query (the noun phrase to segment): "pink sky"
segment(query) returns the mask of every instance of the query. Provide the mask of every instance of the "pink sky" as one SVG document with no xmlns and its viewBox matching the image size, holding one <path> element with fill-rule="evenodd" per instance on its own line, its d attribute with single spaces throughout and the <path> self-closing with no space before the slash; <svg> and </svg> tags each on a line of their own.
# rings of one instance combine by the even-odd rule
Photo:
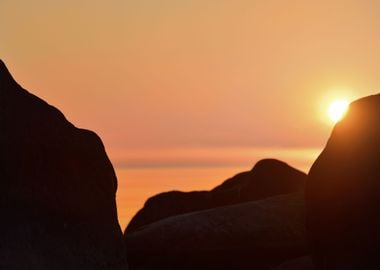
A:
<svg viewBox="0 0 380 270">
<path fill-rule="evenodd" d="M 373 1 L 239 1 L 146 1 L 73 1 L 55 2 L 38 0 L 30 2 L 3 0 L 0 4 L 0 55 L 22 85 L 60 108 L 76 125 L 96 130 L 109 148 L 153 147 L 234 146 L 274 146 L 321 147 L 324 142 L 331 126 L 321 123 L 322 110 L 320 102 L 333 92 L 344 96 L 348 92 L 355 97 L 376 93 L 380 83 L 380 54 L 378 50 L 380 43 L 380 20 L 377 13 L 380 3 Z"/>
</svg>

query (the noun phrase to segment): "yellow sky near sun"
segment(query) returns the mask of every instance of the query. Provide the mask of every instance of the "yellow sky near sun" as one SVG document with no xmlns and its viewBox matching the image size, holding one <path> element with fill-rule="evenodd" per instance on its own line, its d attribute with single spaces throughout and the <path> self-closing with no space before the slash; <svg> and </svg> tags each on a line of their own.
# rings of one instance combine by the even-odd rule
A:
<svg viewBox="0 0 380 270">
<path fill-rule="evenodd" d="M 103 138 L 112 160 L 116 160 L 122 152 L 145 156 L 141 148 L 160 149 L 181 149 L 190 154 L 193 148 L 229 148 L 274 147 L 278 148 L 307 147 L 322 147 L 331 129 L 327 114 L 328 104 L 338 98 L 352 99 L 377 92 L 380 87 L 380 18 L 378 14 L 380 1 L 303 1 L 191 0 L 177 1 L 173 0 L 47 1 L 1 0 L 0 5 L 0 56 L 7 64 L 16 78 L 23 86 L 61 109 L 70 120 L 79 126 L 95 130 Z M 197 157 L 183 160 L 191 164 L 196 163 Z"/>
</svg>

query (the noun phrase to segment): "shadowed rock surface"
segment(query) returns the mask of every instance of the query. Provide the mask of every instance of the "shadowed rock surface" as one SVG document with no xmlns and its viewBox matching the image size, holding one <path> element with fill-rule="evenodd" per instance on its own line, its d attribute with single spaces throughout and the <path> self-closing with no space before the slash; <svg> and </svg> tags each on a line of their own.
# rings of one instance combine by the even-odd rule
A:
<svg viewBox="0 0 380 270">
<path fill-rule="evenodd" d="M 254 269 L 266 270 L 286 260 L 308 254 L 307 246 L 305 238 L 303 192 L 290 194 L 274 197 L 254 202 L 249 202 L 170 217 L 148 225 L 126 235 L 128 259 L 131 269 Z"/>
<path fill-rule="evenodd" d="M 298 258 L 287 261 L 279 266 L 272 269 L 273 270 L 315 270 L 312 260 L 310 256 L 305 256 L 301 257 L 298 257 Z"/>
<path fill-rule="evenodd" d="M 142 226 L 146 225 L 164 218 L 190 212 L 208 209 L 266 198 L 271 196 L 295 192 L 303 190 L 305 181 L 307 177 L 304 173 L 291 167 L 285 163 L 274 159 L 266 159 L 258 162 L 251 171 L 240 173 L 226 181 L 210 191 L 200 191 L 188 192 L 172 191 L 159 194 L 148 199 L 144 206 L 134 217 L 129 224 L 126 230 L 126 234 Z"/>
<path fill-rule="evenodd" d="M 117 182 L 113 168 L 105 152 L 102 142 L 96 134 L 90 131 L 77 128 L 67 121 L 62 113 L 42 100 L 22 89 L 12 78 L 4 64 L 0 61 L 0 191 L 1 222 L 0 227 L 0 269 L 82 269 L 127 269 L 124 243 L 118 222 L 115 201 Z"/>
<path fill-rule="evenodd" d="M 380 94 L 360 99 L 352 103 L 346 117 L 335 126 L 325 148 L 311 168 L 308 179 L 306 196 L 307 200 L 307 225 L 311 240 L 317 269 L 380 269 L 380 161 Z"/>
</svg>

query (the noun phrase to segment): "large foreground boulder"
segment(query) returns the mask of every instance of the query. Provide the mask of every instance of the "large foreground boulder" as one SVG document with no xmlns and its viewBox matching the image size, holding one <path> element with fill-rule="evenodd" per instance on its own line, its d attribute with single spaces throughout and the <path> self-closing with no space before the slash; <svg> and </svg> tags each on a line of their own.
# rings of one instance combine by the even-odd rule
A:
<svg viewBox="0 0 380 270">
<path fill-rule="evenodd" d="M 301 192 L 292 194 L 283 195 L 254 202 L 249 202 L 170 217 L 145 226 L 126 235 L 128 259 L 131 269 L 194 269 L 198 270 L 221 269 L 258 269 L 263 270 L 268 269 L 286 260 L 307 254 L 307 246 L 305 238 L 304 215 L 304 196 Z"/>
<path fill-rule="evenodd" d="M 187 192 L 173 191 L 162 193 L 148 199 L 143 208 L 133 217 L 126 230 L 126 234 L 142 226 L 146 225 L 164 218 L 181 214 L 223 206 L 262 199 L 272 196 L 291 193 L 303 190 L 305 181 L 307 177 L 304 173 L 292 167 L 281 161 L 273 159 L 266 159 L 258 162 L 251 171 L 240 173 L 229 179 L 220 185 L 209 191 L 201 191 Z"/>
<path fill-rule="evenodd" d="M 317 269 L 380 269 L 380 133 L 380 94 L 360 99 L 352 103 L 345 118 L 336 125 L 323 151 L 311 168 L 307 183 L 307 225 L 313 247 L 314 256 Z"/>
<path fill-rule="evenodd" d="M 96 134 L 90 131 L 77 128 L 67 121 L 60 111 L 23 89 L 14 81 L 2 61 L 0 61 L 0 210 L 1 215 L 0 230 L 0 269 L 52 269 L 57 270 L 78 269 L 82 270 L 109 269 L 127 269 L 124 243 L 118 222 L 115 201 L 117 182 L 113 168 L 105 152 L 102 142 Z"/>
</svg>

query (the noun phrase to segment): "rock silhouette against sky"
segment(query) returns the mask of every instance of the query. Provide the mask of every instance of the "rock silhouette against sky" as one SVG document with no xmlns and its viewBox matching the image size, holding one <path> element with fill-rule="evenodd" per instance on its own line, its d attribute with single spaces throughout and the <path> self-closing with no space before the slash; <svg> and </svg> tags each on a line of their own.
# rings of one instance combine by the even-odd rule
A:
<svg viewBox="0 0 380 270">
<path fill-rule="evenodd" d="M 60 111 L 23 89 L 14 81 L 3 62 L 0 62 L 0 144 L 1 150 L 0 179 L 0 206 L 2 217 L 0 228 L 0 269 L 76 269 L 80 270 L 109 269 L 127 269 L 124 243 L 121 230 L 118 224 L 115 197 L 117 182 L 113 168 L 106 154 L 100 138 L 93 132 L 77 128 L 67 121 Z"/>
<path fill-rule="evenodd" d="M 308 176 L 306 197 L 307 201 L 307 224 L 318 269 L 380 269 L 379 251 L 380 247 L 380 201 L 379 197 L 380 185 L 380 95 L 373 95 L 353 102 L 345 118 L 335 126 L 325 148 L 313 165 Z"/>
<path fill-rule="evenodd" d="M 220 185 L 209 191 L 198 191 L 188 192 L 172 191 L 159 194 L 148 199 L 144 206 L 135 216 L 131 221 L 126 230 L 126 234 L 142 226 L 164 218 L 180 214 L 234 204 L 262 199 L 267 197 L 299 191 L 303 190 L 305 181 L 307 176 L 302 172 L 291 167 L 285 163 L 274 159 L 266 159 L 258 162 L 251 171 L 242 172 L 227 180 Z"/>
</svg>

